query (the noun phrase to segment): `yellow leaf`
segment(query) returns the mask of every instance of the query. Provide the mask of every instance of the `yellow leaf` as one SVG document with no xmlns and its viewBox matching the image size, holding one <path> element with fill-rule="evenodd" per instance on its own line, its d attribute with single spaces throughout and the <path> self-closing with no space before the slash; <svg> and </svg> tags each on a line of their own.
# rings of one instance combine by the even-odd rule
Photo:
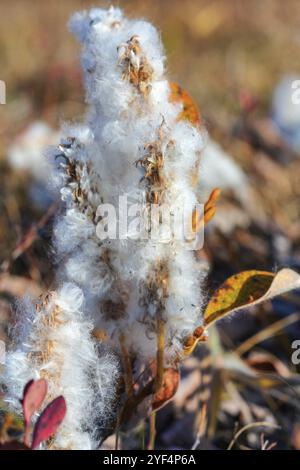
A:
<svg viewBox="0 0 300 470">
<path fill-rule="evenodd" d="M 300 287 L 300 276 L 294 271 L 290 269 L 282 269 L 277 274 L 269 272 L 253 270 L 241 272 L 227 279 L 213 295 L 208 304 L 204 314 L 204 326 L 208 326 L 227 315 L 231 313 L 262 302 L 289 291 Z"/>
</svg>

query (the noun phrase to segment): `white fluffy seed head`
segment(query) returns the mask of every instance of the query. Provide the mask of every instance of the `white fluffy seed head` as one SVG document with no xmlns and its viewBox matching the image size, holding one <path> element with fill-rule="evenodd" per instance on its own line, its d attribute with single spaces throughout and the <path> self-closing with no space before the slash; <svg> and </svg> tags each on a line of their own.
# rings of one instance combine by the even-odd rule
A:
<svg viewBox="0 0 300 470">
<path fill-rule="evenodd" d="M 186 121 L 177 121 L 183 105 L 171 103 L 170 88 L 164 69 L 165 58 L 159 35 L 152 25 L 144 21 L 127 20 L 119 9 L 112 8 L 108 10 L 97 9 L 75 14 L 70 21 L 70 28 L 82 44 L 82 63 L 89 109 L 85 123 L 80 126 L 70 126 L 64 129 L 61 144 L 47 153 L 56 170 L 53 176 L 53 186 L 59 189 L 62 201 L 62 210 L 56 221 L 54 239 L 58 263 L 57 281 L 63 284 L 41 315 L 32 317 L 26 343 L 21 339 L 19 348 L 9 356 L 8 380 L 11 396 L 20 397 L 21 387 L 14 389 L 16 383 L 24 385 L 25 377 L 48 375 L 53 392 L 62 392 L 67 401 L 68 415 L 55 441 L 59 448 L 89 448 L 95 446 L 96 439 L 93 430 L 103 426 L 105 415 L 111 415 L 112 398 L 118 370 L 116 356 L 120 351 L 119 338 L 122 333 L 128 352 L 141 363 L 152 359 L 156 356 L 158 320 L 165 324 L 166 364 L 172 362 L 182 347 L 186 336 L 202 323 L 201 309 L 203 301 L 201 285 L 206 270 L 197 260 L 194 252 L 188 250 L 183 236 L 162 241 L 150 238 L 130 239 L 126 236 L 134 231 L 128 219 L 124 237 L 100 239 L 98 229 L 104 226 L 104 218 L 99 217 L 98 204 L 113 204 L 118 212 L 120 197 L 126 196 L 129 203 L 138 203 L 143 214 L 154 204 L 161 207 L 165 204 L 172 210 L 186 202 L 190 207 L 189 220 L 194 206 L 198 202 L 197 185 L 192 186 L 192 179 L 198 168 L 200 154 L 204 144 L 205 135 L 199 128 Z M 93 328 L 104 330 L 114 354 L 97 347 L 91 337 Z M 28 352 L 45 350 L 49 341 L 55 343 L 50 355 L 43 361 L 33 360 Z M 59 322 L 53 327 L 51 313 L 57 307 Z M 167 222 L 161 219 L 159 225 L 164 236 L 168 231 Z"/>
<path fill-rule="evenodd" d="M 7 399 L 15 409 L 20 410 L 19 400 L 22 396 L 24 386 L 29 380 L 44 377 L 48 383 L 48 394 L 44 406 L 60 394 L 64 396 L 67 406 L 67 414 L 52 443 L 53 448 L 62 448 L 77 449 L 96 448 L 105 428 L 114 417 L 112 406 L 119 369 L 117 357 L 109 350 L 99 346 L 91 336 L 93 325 L 84 314 L 84 298 L 82 290 L 72 283 L 66 283 L 56 292 L 50 293 L 43 301 L 37 310 L 32 306 L 22 309 L 22 318 L 19 322 L 19 332 L 14 348 L 8 353 L 4 381 L 8 390 Z"/>
<path fill-rule="evenodd" d="M 200 154 L 205 144 L 206 135 L 202 130 L 186 121 L 177 121 L 182 105 L 170 101 L 170 87 L 164 71 L 165 58 L 159 35 L 154 27 L 147 22 L 126 19 L 119 9 L 110 8 L 109 10 L 97 9 L 75 14 L 70 21 L 70 28 L 82 44 L 82 64 L 86 87 L 87 100 L 90 106 L 86 123 L 80 128 L 69 128 L 60 148 L 61 156 L 54 152 L 57 161 L 61 163 L 62 198 L 66 206 L 65 214 L 58 219 L 55 232 L 58 255 L 67 253 L 63 271 L 66 277 L 79 285 L 83 291 L 89 308 L 89 313 L 98 328 L 104 329 L 113 338 L 117 337 L 121 330 L 125 330 L 128 349 L 149 360 L 156 352 L 155 319 L 159 312 L 166 324 L 166 338 L 172 356 L 172 337 L 183 341 L 185 336 L 202 323 L 201 316 L 202 300 L 201 283 L 206 271 L 196 260 L 193 252 L 187 250 L 184 237 L 164 243 L 153 239 L 133 240 L 127 237 L 136 227 L 128 225 L 124 237 L 102 240 L 97 237 L 96 227 L 101 221 L 95 216 L 98 203 L 113 204 L 118 212 L 120 197 L 126 195 L 129 203 L 138 202 L 144 212 L 154 192 L 159 205 L 166 204 L 171 211 L 184 204 L 192 208 L 199 201 L 198 186 L 192 187 L 192 175 L 198 171 Z M 157 181 L 151 181 L 149 167 L 161 164 Z M 160 224 L 160 234 L 168 234 L 168 225 Z M 141 341 L 136 340 L 137 323 Z"/>
</svg>

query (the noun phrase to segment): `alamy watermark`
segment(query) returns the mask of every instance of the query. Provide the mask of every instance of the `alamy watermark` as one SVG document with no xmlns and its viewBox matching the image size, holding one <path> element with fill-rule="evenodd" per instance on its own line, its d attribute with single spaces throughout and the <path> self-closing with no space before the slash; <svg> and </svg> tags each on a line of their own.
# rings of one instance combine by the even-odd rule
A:
<svg viewBox="0 0 300 470">
<path fill-rule="evenodd" d="M 295 351 L 292 353 L 291 360 L 294 365 L 299 365 L 300 363 L 300 340 L 294 340 L 291 346 Z"/>
<path fill-rule="evenodd" d="M 4 341 L 0 340 L 0 365 L 1 365 L 5 364 L 6 352 L 5 344 Z"/>
<path fill-rule="evenodd" d="M 0 104 L 6 104 L 6 85 L 4 81 L 0 80 Z"/>
<path fill-rule="evenodd" d="M 98 206 L 96 214 L 97 222 L 96 231 L 97 237 L 101 240 L 112 239 L 141 241 L 150 240 L 156 243 L 170 243 L 174 241 L 179 241 L 184 245 L 187 250 L 198 250 L 202 248 L 204 243 L 204 204 L 189 204 L 182 201 L 171 206 L 167 204 L 130 203 L 126 194 L 119 197 L 117 209 L 113 204 L 102 204 Z"/>
<path fill-rule="evenodd" d="M 292 104 L 299 105 L 300 103 L 300 80 L 293 80 L 291 84 L 292 92 L 291 98 Z"/>
</svg>

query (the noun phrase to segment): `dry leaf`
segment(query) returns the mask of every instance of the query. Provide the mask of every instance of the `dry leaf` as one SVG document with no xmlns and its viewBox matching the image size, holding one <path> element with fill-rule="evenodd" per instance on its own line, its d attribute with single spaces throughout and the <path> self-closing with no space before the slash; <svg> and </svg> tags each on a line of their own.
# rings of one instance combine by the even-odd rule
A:
<svg viewBox="0 0 300 470">
<path fill-rule="evenodd" d="M 207 337 L 205 329 L 215 322 L 232 313 L 257 304 L 300 287 L 300 275 L 290 269 L 286 268 L 276 273 L 253 270 L 242 272 L 231 277 L 224 282 L 216 291 L 213 295 L 208 304 L 204 314 L 204 324 L 196 329 L 193 334 L 186 339 L 183 350 L 184 357 L 190 355 L 200 341 L 205 341 Z"/>
<path fill-rule="evenodd" d="M 268 352 L 259 352 L 255 351 L 246 359 L 246 363 L 257 372 L 275 373 L 283 377 L 290 377 L 290 372 L 287 366 L 275 356 Z"/>
<path fill-rule="evenodd" d="M 170 101 L 176 103 L 182 103 L 183 108 L 178 117 L 178 120 L 187 120 L 195 125 L 201 125 L 201 116 L 197 106 L 189 94 L 184 90 L 177 84 L 173 82 L 169 82 L 170 87 L 171 91 L 170 97 Z"/>
<path fill-rule="evenodd" d="M 176 392 L 178 387 L 180 378 L 179 371 L 174 368 L 169 368 L 164 371 L 163 380 L 163 384 L 161 388 L 154 396 L 152 407 L 153 411 L 155 411 L 163 406 L 172 399 Z"/>
<path fill-rule="evenodd" d="M 226 280 L 214 294 L 209 302 L 204 314 L 204 325 L 207 327 L 216 321 L 233 312 L 255 305 L 292 290 L 300 287 L 300 276 L 294 271 L 290 269 L 283 269 L 276 274 L 269 272 L 252 270 L 242 272 L 233 276 Z"/>
<path fill-rule="evenodd" d="M 192 218 L 192 228 L 193 232 L 198 232 L 200 228 L 202 228 L 204 224 L 208 224 L 208 222 L 212 219 L 215 214 L 216 210 L 216 203 L 219 197 L 221 190 L 218 188 L 214 188 L 204 206 L 204 214 L 201 214 L 200 219 L 196 219 L 197 215 L 197 211 L 195 210 L 193 211 Z"/>
</svg>

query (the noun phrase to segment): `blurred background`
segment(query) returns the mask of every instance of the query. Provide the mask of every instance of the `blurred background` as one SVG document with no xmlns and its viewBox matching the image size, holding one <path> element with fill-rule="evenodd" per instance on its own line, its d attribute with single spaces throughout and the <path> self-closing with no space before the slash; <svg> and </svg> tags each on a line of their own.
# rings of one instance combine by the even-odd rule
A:
<svg viewBox="0 0 300 470">
<path fill-rule="evenodd" d="M 300 104 L 293 104 L 291 83 L 300 77 L 300 5 L 298 0 L 254 0 L 250 2 L 238 0 L 126 0 L 113 3 L 124 9 L 128 16 L 144 18 L 154 23 L 161 32 L 166 51 L 169 77 L 188 91 L 197 104 L 210 137 L 202 158 L 203 186 L 201 190 L 204 199 L 215 186 L 222 189 L 216 216 L 207 229 L 204 249 L 198 254 L 210 263 L 210 272 L 207 286 L 210 293 L 231 274 L 247 269 L 275 270 L 287 266 L 300 272 Z M 108 7 L 110 3 L 84 0 L 10 1 L 1 0 L 0 57 L 0 79 L 6 83 L 6 105 L 0 105 L 0 338 L 9 344 L 9 325 L 14 324 L 14 301 L 29 292 L 37 296 L 52 284 L 54 259 L 51 243 L 51 228 L 57 202 L 47 188 L 47 166 L 42 149 L 58 142 L 60 126 L 65 122 L 80 119 L 85 109 L 83 88 L 79 60 L 79 46 L 65 25 L 74 11 L 95 6 Z M 255 448 L 300 449 L 300 367 L 292 362 L 292 342 L 300 337 L 300 295 L 293 292 L 221 324 L 211 335 L 208 348 L 211 359 L 208 424 L 199 448 L 225 449 L 230 445 L 243 449 Z M 194 445 L 199 425 L 203 380 L 203 347 L 186 361 L 179 390 L 174 401 L 158 413 L 156 447 L 189 449 Z M 122 438 L 124 447 L 140 447 L 147 432 L 146 424 Z M 246 426 L 245 431 L 233 442 L 236 431 Z"/>
</svg>

